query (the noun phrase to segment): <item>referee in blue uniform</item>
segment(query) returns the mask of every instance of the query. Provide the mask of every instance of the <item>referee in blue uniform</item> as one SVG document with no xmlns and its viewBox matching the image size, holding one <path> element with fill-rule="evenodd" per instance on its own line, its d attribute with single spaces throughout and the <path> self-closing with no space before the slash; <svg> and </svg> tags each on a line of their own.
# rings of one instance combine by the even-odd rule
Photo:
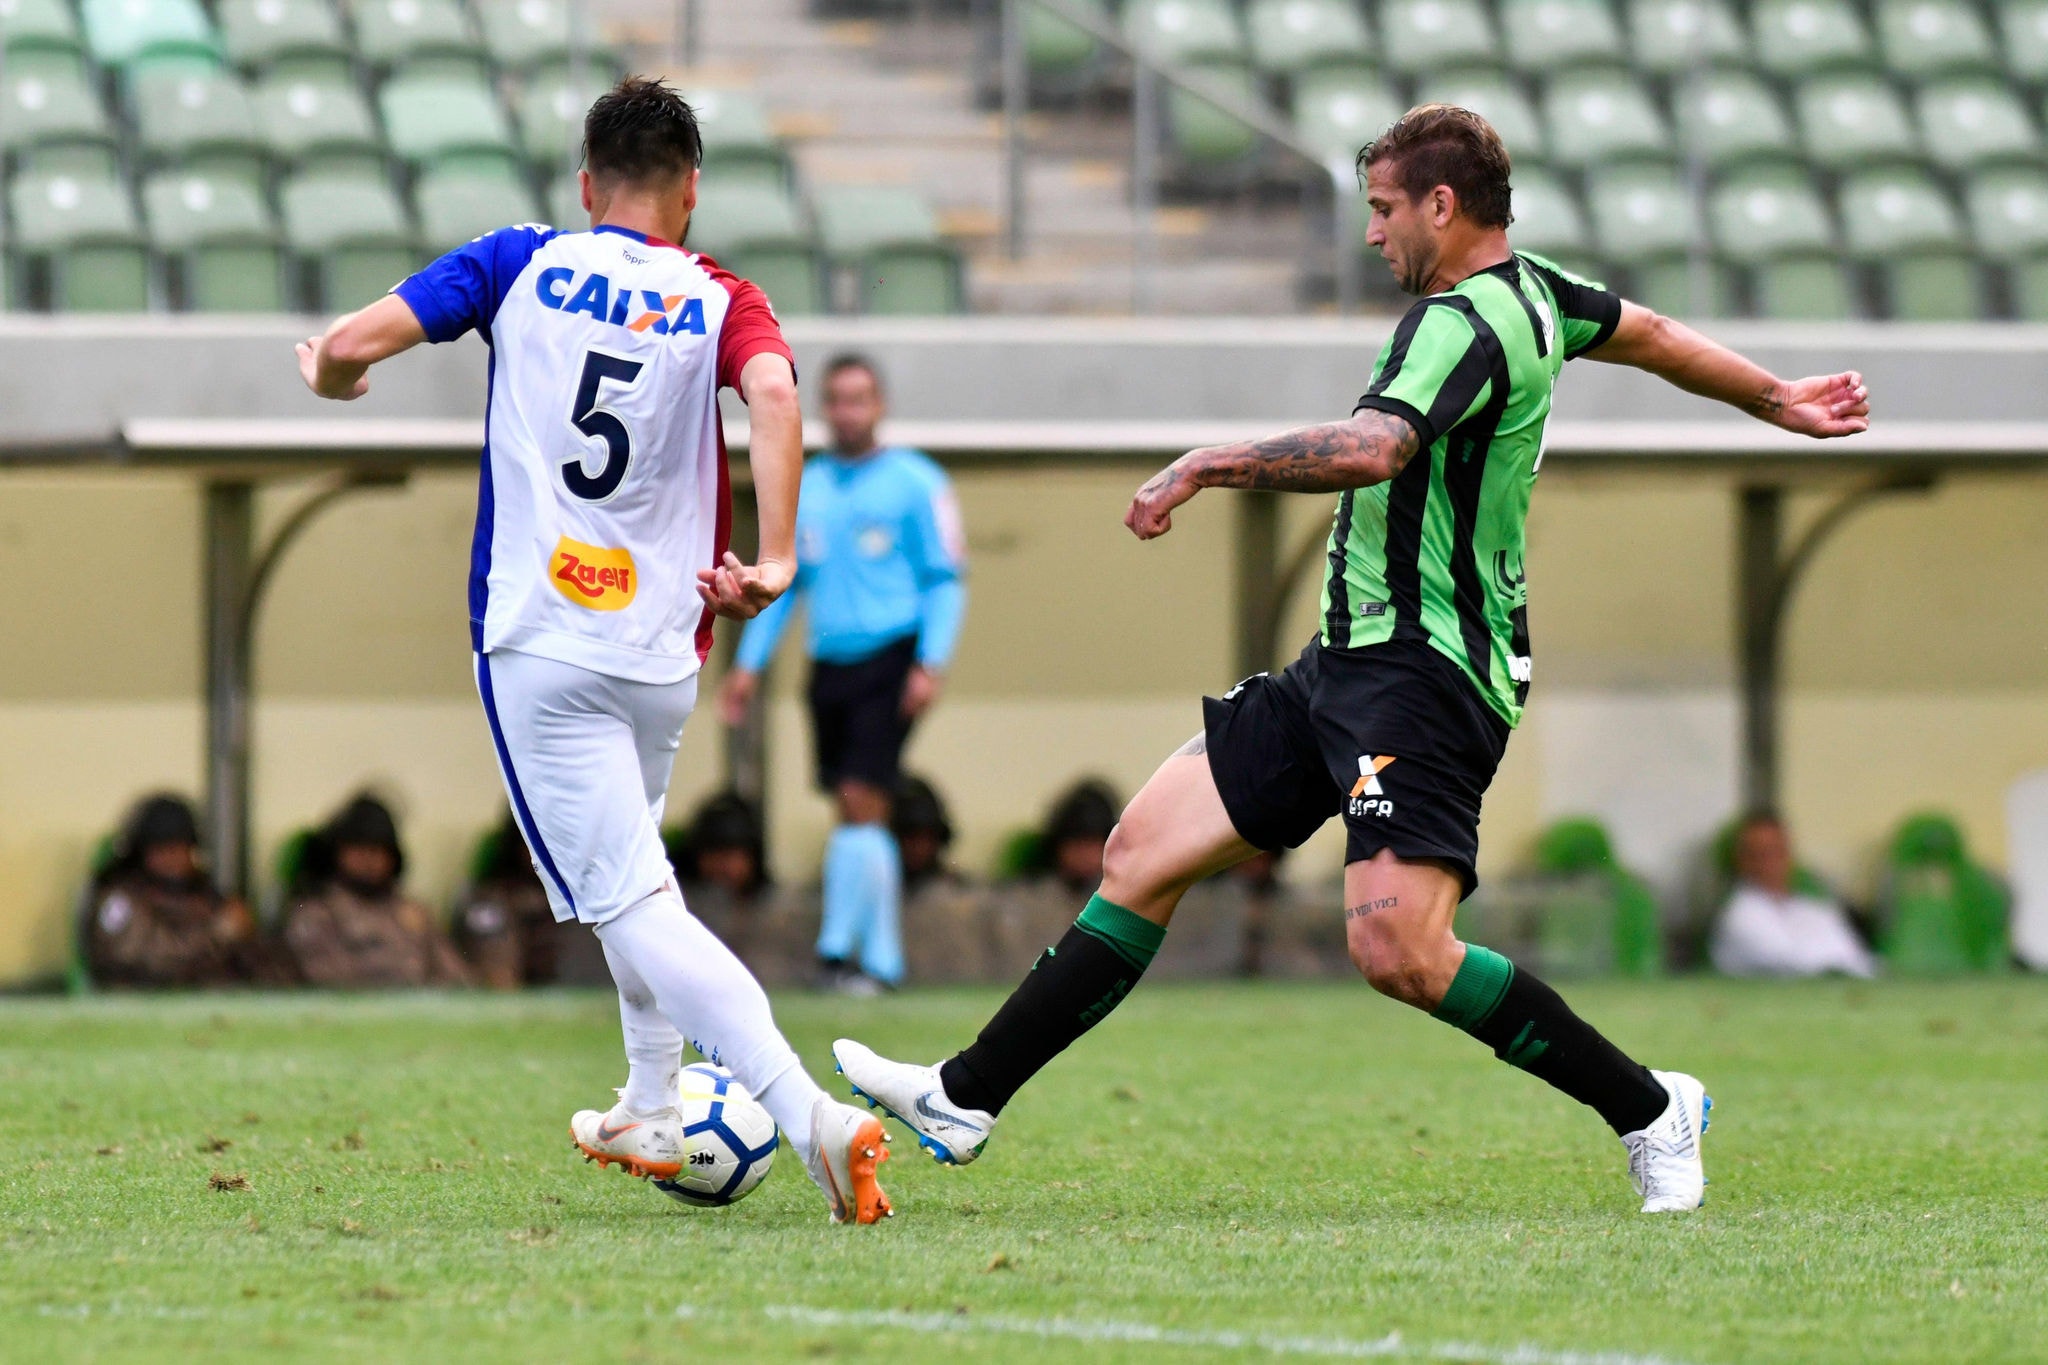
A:
<svg viewBox="0 0 2048 1365">
<path fill-rule="evenodd" d="M 813 667 L 808 689 L 820 787 L 834 796 L 840 822 L 828 843 L 823 870 L 823 918 L 817 952 L 827 980 L 845 989 L 866 990 L 900 983 L 904 969 L 900 938 L 901 867 L 889 820 L 903 747 L 913 725 L 938 697 L 960 630 L 966 604 L 964 546 L 956 500 L 944 471 L 921 451 L 878 444 L 875 431 L 886 409 L 878 370 L 864 357 L 844 354 L 824 370 L 824 411 L 834 445 L 805 464 L 797 527 L 799 569 L 793 588 L 747 625 L 720 697 L 727 724 L 743 722 L 797 602 L 805 606 Z"/>
</svg>

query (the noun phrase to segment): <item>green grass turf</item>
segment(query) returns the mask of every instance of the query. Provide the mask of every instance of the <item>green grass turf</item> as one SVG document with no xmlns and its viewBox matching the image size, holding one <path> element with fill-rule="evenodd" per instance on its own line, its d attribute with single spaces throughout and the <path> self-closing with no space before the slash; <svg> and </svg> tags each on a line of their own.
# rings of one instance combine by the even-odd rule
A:
<svg viewBox="0 0 2048 1365">
<path fill-rule="evenodd" d="M 1635 1213 L 1618 1145 L 1592 1115 L 1496 1062 L 1472 1040 L 1351 986 L 1150 986 L 1019 1097 L 983 1164 L 962 1172 L 936 1168 L 902 1137 L 884 1171 L 901 1215 L 879 1229 L 835 1228 L 792 1158 L 739 1207 L 696 1212 L 574 1158 L 563 1129 L 569 1110 L 602 1102 L 618 1079 L 616 1020 L 609 997 L 15 1000 L 0 1009 L 0 1359 L 298 1358 L 344 1360 L 1191 1360 L 1273 1358 L 1270 1339 L 1407 1358 L 1503 1360 L 1515 1346 L 1698 1362 L 2041 1360 L 2048 1349 L 2048 983 L 2005 980 L 1957 985 L 1587 985 L 1570 991 L 1582 1011 L 1655 1064 L 1697 1071 L 1717 1099 L 1707 1208 L 1657 1220 Z M 841 1030 L 888 1051 L 930 1057 L 970 1036 L 996 994 L 917 994 L 871 1002 L 785 996 L 779 1017 L 814 1067 Z M 1155 1341 L 1034 1337 L 1019 1330 L 1055 1318 L 1084 1333 L 1148 1326 L 1185 1334 Z M 213 1173 L 247 1176 L 247 1191 L 210 1189 Z M 834 1320 L 820 1312 L 940 1315 L 891 1319 Z"/>
</svg>

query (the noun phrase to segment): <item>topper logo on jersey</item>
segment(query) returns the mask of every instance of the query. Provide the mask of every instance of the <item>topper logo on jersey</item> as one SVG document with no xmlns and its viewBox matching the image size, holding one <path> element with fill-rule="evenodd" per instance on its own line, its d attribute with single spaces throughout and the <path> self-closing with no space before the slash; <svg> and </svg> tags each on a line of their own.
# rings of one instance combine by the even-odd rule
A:
<svg viewBox="0 0 2048 1365">
<path fill-rule="evenodd" d="M 574 604 L 596 611 L 618 611 L 630 606 L 637 594 L 638 578 L 632 555 L 628 549 L 591 546 L 564 536 L 558 543 L 549 563 L 549 577 L 558 592 Z"/>
<path fill-rule="evenodd" d="M 594 272 L 578 281 L 576 272 L 568 267 L 552 267 L 539 273 L 534 288 L 541 303 L 552 310 L 572 314 L 584 314 L 600 322 L 623 327 L 634 333 L 706 335 L 706 324 L 702 299 L 682 295 L 663 295 L 656 291 L 615 284 L 604 274 Z"/>
<path fill-rule="evenodd" d="M 1358 758 L 1359 778 L 1349 792 L 1349 814 L 1362 817 L 1370 815 L 1391 816 L 1394 802 L 1386 798 L 1379 774 L 1396 761 L 1396 757 L 1364 755 Z"/>
</svg>

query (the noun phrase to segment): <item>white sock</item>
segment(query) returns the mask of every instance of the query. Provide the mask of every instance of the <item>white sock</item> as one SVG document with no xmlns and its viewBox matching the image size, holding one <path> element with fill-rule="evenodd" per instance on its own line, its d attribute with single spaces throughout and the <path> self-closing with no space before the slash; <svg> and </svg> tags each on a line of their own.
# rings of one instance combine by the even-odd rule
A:
<svg viewBox="0 0 2048 1365">
<path fill-rule="evenodd" d="M 759 984 L 728 948 L 687 910 L 678 892 L 667 886 L 596 929 L 624 996 L 629 976 L 645 986 L 659 1012 L 682 1038 L 689 1039 L 716 1064 L 726 1067 L 767 1108 L 788 1141 L 807 1162 L 811 1154 L 811 1110 L 824 1093 L 808 1075 L 774 1024 L 769 1003 Z"/>
<path fill-rule="evenodd" d="M 654 992 L 632 966 L 607 946 L 603 949 L 619 993 L 621 1022 L 629 1073 L 621 1098 L 627 1109 L 637 1115 L 656 1113 L 675 1104 L 679 1096 L 679 1076 L 685 1039 L 658 1010 Z"/>
</svg>

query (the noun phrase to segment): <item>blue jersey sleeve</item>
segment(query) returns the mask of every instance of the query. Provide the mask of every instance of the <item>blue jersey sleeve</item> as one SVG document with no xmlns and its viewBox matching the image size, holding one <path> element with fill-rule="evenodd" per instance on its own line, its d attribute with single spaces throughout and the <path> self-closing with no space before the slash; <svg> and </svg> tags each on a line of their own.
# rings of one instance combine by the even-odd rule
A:
<svg viewBox="0 0 2048 1365">
<path fill-rule="evenodd" d="M 942 670 L 951 660 L 964 618 L 966 604 L 964 531 L 956 497 L 947 476 L 934 463 L 926 462 L 920 489 L 913 500 L 909 531 L 904 541 L 919 589 L 919 663 Z"/>
<path fill-rule="evenodd" d="M 771 662 L 803 587 L 801 570 L 797 581 L 780 597 L 746 624 L 735 652 L 733 667 L 751 672 L 761 672 Z"/>
<path fill-rule="evenodd" d="M 407 303 L 420 322 L 429 342 L 451 342 L 474 328 L 490 340 L 490 326 L 507 293 L 537 250 L 558 235 L 555 229 L 533 225 L 522 225 L 496 230 L 451 251 L 396 286 L 392 291 Z"/>
</svg>

